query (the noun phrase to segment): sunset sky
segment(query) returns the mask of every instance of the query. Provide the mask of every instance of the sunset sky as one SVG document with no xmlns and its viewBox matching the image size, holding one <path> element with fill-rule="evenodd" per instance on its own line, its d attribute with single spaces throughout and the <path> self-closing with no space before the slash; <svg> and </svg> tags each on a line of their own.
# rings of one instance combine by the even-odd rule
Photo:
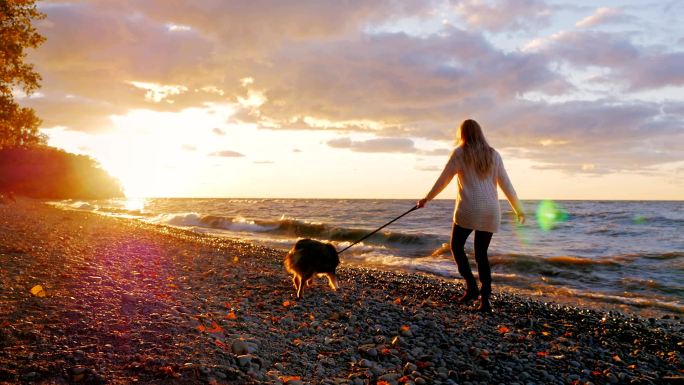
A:
<svg viewBox="0 0 684 385">
<path fill-rule="evenodd" d="M 684 199 L 684 1 L 631 1 L 471 0 L 455 1 L 305 1 L 147 0 L 43 1 L 38 4 L 48 18 L 37 23 L 47 42 L 27 57 L 43 77 L 41 90 L 28 98 L 18 94 L 21 104 L 36 108 L 51 145 L 95 157 L 110 173 L 121 180 L 129 196 L 208 197 L 420 198 L 428 192 L 452 150 L 457 126 L 465 117 L 479 120 L 490 143 L 501 152 L 518 194 L 525 199 Z M 454 198 L 455 184 L 439 198 Z"/>
</svg>

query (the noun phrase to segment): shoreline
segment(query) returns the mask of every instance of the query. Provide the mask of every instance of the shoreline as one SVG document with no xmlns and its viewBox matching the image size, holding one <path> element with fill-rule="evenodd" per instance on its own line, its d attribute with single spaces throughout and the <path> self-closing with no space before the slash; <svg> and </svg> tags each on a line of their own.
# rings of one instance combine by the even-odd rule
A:
<svg viewBox="0 0 684 385">
<path fill-rule="evenodd" d="M 290 277 L 283 270 L 280 251 L 226 239 L 207 236 L 180 229 L 76 211 L 65 211 L 23 198 L 13 205 L 0 205 L 0 383 L 33 382 L 128 383 L 132 382 L 221 383 L 280 383 L 362 384 L 383 381 L 389 384 L 515 383 L 556 384 L 577 383 L 682 383 L 682 338 L 684 322 L 673 317 L 659 320 L 539 301 L 495 287 L 492 315 L 481 315 L 453 301 L 462 293 L 462 284 L 414 273 L 398 273 L 344 265 L 339 269 L 340 292 L 333 293 L 321 280 L 305 292 L 303 300 L 295 299 Z M 28 291 L 41 284 L 47 296 L 38 298 Z"/>
<path fill-rule="evenodd" d="M 665 316 L 684 316 L 684 307 L 674 292 L 680 286 L 661 286 L 656 280 L 642 277 L 633 270 L 622 276 L 620 269 L 623 263 L 633 262 L 642 257 L 649 258 L 649 253 L 618 253 L 605 259 L 561 253 L 543 257 L 536 253 L 527 254 L 519 250 L 509 250 L 505 243 L 503 249 L 490 250 L 490 262 L 495 286 L 503 290 L 545 302 L 554 302 L 572 306 L 586 307 L 601 311 L 617 311 L 649 318 L 661 318 Z M 234 212 L 225 216 L 216 213 L 204 214 L 190 210 L 187 206 L 176 212 L 146 214 L 136 209 L 113 207 L 105 205 L 102 211 L 97 202 L 74 201 L 73 204 L 61 202 L 46 202 L 52 206 L 67 210 L 90 212 L 114 217 L 135 219 L 158 226 L 164 226 L 272 248 L 284 254 L 296 240 L 298 232 L 277 232 L 273 228 L 288 227 L 292 224 L 262 218 L 256 219 L 244 218 Z M 359 256 L 345 255 L 341 263 L 351 266 L 367 267 L 404 274 L 424 274 L 440 279 L 462 281 L 449 250 L 447 240 L 443 240 L 440 245 L 422 253 L 420 258 L 402 256 L 402 250 L 393 250 L 399 254 L 384 254 L 382 250 L 368 259 L 363 251 Z M 613 269 L 607 283 L 595 277 L 593 282 L 581 282 L 576 275 L 586 270 L 585 265 L 592 266 L 587 272 L 611 265 Z M 325 240 L 330 234 L 316 234 L 316 229 L 307 228 L 298 230 L 317 240 Z M 235 224 L 236 218 L 240 227 L 243 218 L 251 227 L 234 229 L 223 221 Z M 294 221 L 294 227 L 311 225 L 306 219 L 297 220 L 296 216 L 288 219 Z M 388 232 L 393 235 L 411 237 L 413 233 L 398 230 Z M 477 277 L 475 262 L 471 257 L 471 267 Z M 354 227 L 342 226 L 349 231 L 358 231 Z M 664 252 L 663 257 L 677 252 Z M 502 269 L 496 269 L 499 264 L 504 265 Z M 378 247 L 370 244 L 369 248 Z"/>
</svg>

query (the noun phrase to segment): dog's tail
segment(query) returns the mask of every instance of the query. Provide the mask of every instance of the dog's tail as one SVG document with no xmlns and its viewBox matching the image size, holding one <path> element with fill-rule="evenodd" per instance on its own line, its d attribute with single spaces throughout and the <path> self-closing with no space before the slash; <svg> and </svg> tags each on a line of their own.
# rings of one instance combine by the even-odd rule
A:
<svg viewBox="0 0 684 385">
<path fill-rule="evenodd" d="M 296 273 L 295 265 L 297 264 L 300 258 L 300 253 L 296 252 L 294 248 L 293 249 L 289 251 L 285 257 L 284 262 L 285 267 L 288 272 L 294 274 Z"/>
</svg>

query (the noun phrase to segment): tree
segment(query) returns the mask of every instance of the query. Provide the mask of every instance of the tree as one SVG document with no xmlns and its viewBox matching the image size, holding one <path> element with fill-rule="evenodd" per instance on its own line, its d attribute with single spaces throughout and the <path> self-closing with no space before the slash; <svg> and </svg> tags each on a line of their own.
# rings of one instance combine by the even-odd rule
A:
<svg viewBox="0 0 684 385">
<path fill-rule="evenodd" d="M 14 92 L 19 91 L 29 95 L 39 88 L 40 75 L 34 71 L 33 64 L 25 63 L 26 53 L 25 49 L 38 47 L 45 39 L 32 24 L 33 20 L 41 20 L 46 16 L 37 10 L 36 0 L 0 0 L 0 148 L 15 146 L 24 146 L 46 142 L 44 136 L 40 135 L 38 129 L 41 121 L 35 114 L 33 109 L 18 106 L 14 98 Z"/>
<path fill-rule="evenodd" d="M 41 199 L 100 199 L 124 196 L 123 192 L 118 181 L 110 176 L 94 159 L 88 156 L 72 154 L 56 148 L 45 146 L 20 147 L 16 146 L 0 149 L 0 192 L 11 192 L 23 196 Z"/>
</svg>

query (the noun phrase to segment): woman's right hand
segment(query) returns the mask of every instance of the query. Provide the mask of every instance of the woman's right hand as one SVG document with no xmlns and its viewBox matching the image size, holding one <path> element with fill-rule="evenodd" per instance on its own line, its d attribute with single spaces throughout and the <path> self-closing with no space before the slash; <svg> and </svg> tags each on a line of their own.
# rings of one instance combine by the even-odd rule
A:
<svg viewBox="0 0 684 385">
<path fill-rule="evenodd" d="M 517 219 L 520 224 L 524 224 L 525 222 L 525 216 L 524 212 L 520 211 L 521 212 L 516 213 Z"/>
<path fill-rule="evenodd" d="M 422 198 L 424 199 L 419 200 L 416 205 L 417 208 L 421 208 L 425 207 L 426 204 L 428 200 L 426 198 Z"/>
</svg>

